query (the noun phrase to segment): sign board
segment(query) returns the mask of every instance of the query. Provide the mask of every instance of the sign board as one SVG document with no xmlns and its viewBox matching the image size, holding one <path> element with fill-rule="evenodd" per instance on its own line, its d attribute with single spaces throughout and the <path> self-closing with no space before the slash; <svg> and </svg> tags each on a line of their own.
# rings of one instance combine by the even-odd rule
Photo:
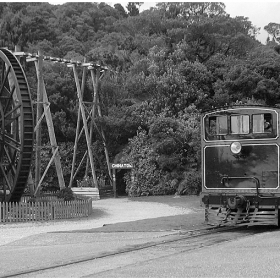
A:
<svg viewBox="0 0 280 280">
<path fill-rule="evenodd" d="M 132 169 L 133 167 L 133 165 L 128 163 L 112 163 L 110 165 L 112 170 L 113 169 Z"/>
</svg>

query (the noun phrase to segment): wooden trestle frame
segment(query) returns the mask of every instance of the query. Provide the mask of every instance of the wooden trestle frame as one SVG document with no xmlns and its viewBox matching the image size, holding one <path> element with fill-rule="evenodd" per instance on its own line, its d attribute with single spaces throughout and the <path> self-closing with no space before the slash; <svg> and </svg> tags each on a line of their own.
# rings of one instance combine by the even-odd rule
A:
<svg viewBox="0 0 280 280">
<path fill-rule="evenodd" d="M 66 188 L 60 159 L 59 150 L 56 139 L 50 109 L 50 103 L 49 103 L 43 77 L 43 61 L 46 61 L 66 64 L 68 67 L 72 68 L 77 91 L 77 95 L 79 103 L 78 115 L 72 165 L 70 181 L 68 188 L 71 188 L 74 180 L 84 160 L 87 158 L 86 171 L 86 176 L 89 172 L 89 164 L 92 175 L 94 187 L 98 187 L 98 181 L 96 176 L 96 172 L 92 147 L 93 128 L 95 127 L 98 131 L 102 138 L 108 169 L 109 178 L 112 185 L 112 177 L 107 146 L 103 129 L 98 130 L 95 120 L 96 114 L 102 117 L 98 94 L 99 84 L 101 80 L 108 68 L 91 62 L 86 63 L 86 62 L 75 61 L 47 56 L 42 55 L 40 51 L 36 54 L 21 52 L 16 49 L 14 55 L 25 58 L 26 62 L 31 62 L 32 60 L 35 64 L 38 82 L 37 89 L 37 112 L 36 125 L 33 131 L 36 133 L 35 174 L 35 184 L 34 197 L 37 194 L 51 164 L 54 162 L 55 164 L 60 189 Z M 41 143 L 41 123 L 44 117 L 46 119 L 52 152 L 52 156 L 42 176 L 40 173 L 40 169 L 41 163 L 40 159 Z M 92 83 L 93 83 L 93 96 L 91 111 L 88 112 L 83 99 L 83 95 L 86 79 L 86 70 L 90 71 Z M 75 172 L 78 143 L 84 131 L 87 145 L 87 149 Z M 80 83 L 77 71 L 77 67 L 83 67 L 82 83 Z M 83 126 L 80 130 L 80 123 L 82 117 Z"/>
</svg>

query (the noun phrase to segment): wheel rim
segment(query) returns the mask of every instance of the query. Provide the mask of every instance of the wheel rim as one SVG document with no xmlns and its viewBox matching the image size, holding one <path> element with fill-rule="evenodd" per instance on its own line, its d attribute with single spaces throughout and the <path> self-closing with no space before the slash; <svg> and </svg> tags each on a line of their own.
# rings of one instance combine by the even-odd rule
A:
<svg viewBox="0 0 280 280">
<path fill-rule="evenodd" d="M 0 48 L 0 201 L 19 201 L 23 193 L 27 183 L 32 159 L 33 147 L 34 126 L 32 104 L 28 84 L 23 70 L 19 62 L 11 52 L 5 49 Z"/>
</svg>

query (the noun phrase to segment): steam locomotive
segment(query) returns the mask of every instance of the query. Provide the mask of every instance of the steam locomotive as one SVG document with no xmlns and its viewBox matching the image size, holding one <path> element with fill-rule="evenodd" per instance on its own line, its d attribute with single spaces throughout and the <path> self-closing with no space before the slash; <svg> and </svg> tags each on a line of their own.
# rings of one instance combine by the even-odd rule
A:
<svg viewBox="0 0 280 280">
<path fill-rule="evenodd" d="M 279 121 L 280 109 L 262 106 L 247 106 L 243 105 L 217 109 L 203 113 L 201 118 L 202 174 L 202 187 L 201 200 L 205 207 L 205 219 L 209 224 L 218 225 L 236 225 L 240 224 L 255 225 L 278 225 L 278 215 L 280 200 L 279 177 L 279 147 L 280 143 L 279 126 Z"/>
</svg>

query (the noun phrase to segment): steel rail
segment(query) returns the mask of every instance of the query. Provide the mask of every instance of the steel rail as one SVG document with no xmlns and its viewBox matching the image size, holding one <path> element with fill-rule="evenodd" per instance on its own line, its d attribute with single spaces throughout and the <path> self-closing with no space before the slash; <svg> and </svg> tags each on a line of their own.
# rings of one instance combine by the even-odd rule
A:
<svg viewBox="0 0 280 280">
<path fill-rule="evenodd" d="M 80 258 L 75 260 L 65 261 L 62 263 L 48 266 L 44 267 L 40 267 L 33 269 L 24 270 L 9 274 L 4 275 L 0 275 L 2 279 L 3 278 L 9 278 L 18 277 L 39 272 L 65 267 L 71 265 L 79 264 L 91 261 L 108 257 L 113 257 L 119 255 L 133 252 L 137 251 L 151 248 L 163 245 L 174 243 L 181 241 L 194 239 L 196 238 L 224 232 L 228 232 L 242 228 L 248 228 L 244 226 L 238 226 L 231 227 L 228 226 L 224 227 L 211 227 L 186 231 L 180 231 L 177 237 L 178 233 L 169 235 L 163 236 L 164 240 L 157 241 L 153 242 L 148 242 L 143 244 L 135 245 L 115 250 L 111 252 L 106 252 L 90 255 L 86 257 Z M 188 249 L 182 250 L 185 252 L 197 249 L 208 246 L 210 246 L 206 244 L 200 243 L 199 246 L 195 246 Z M 252 232 L 252 227 L 250 232 L 243 236 L 253 235 L 259 233 L 268 231 L 265 229 L 260 232 Z M 216 242 L 211 245 L 229 241 L 222 238 L 221 240 Z M 232 238 L 235 240 L 237 238 Z"/>
</svg>

